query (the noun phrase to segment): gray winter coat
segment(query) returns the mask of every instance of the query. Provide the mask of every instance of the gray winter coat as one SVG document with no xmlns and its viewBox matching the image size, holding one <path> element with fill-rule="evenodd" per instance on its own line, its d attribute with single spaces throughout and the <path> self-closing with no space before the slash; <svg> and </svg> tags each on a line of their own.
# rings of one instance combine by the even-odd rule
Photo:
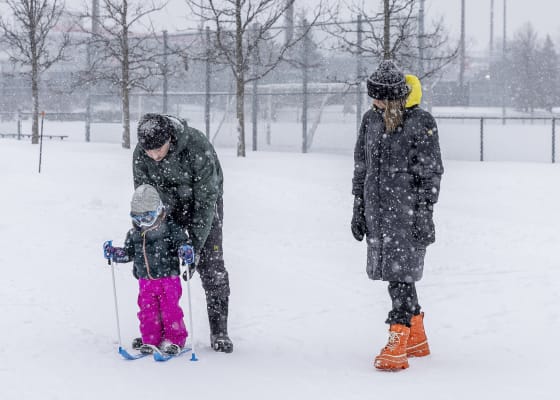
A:
<svg viewBox="0 0 560 400">
<path fill-rule="evenodd" d="M 429 113 L 416 106 L 405 111 L 403 125 L 392 133 L 386 133 L 382 112 L 374 107 L 364 114 L 354 153 L 355 164 L 353 182 L 353 195 L 364 198 L 367 233 L 367 274 L 372 279 L 388 281 L 415 282 L 422 278 L 426 247 L 435 241 L 435 232 L 432 213 L 439 194 L 440 182 L 443 172 L 436 121 Z"/>
</svg>

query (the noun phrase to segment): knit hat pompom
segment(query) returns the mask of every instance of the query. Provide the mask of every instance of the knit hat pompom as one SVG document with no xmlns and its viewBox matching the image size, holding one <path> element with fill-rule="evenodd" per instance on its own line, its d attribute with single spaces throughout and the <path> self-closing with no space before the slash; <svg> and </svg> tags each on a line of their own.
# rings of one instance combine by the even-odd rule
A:
<svg viewBox="0 0 560 400">
<path fill-rule="evenodd" d="M 409 88 L 406 83 L 405 77 L 403 73 L 392 60 L 384 60 L 379 65 L 376 71 L 374 71 L 367 81 L 368 95 L 372 98 L 380 100 L 393 100 L 405 98 L 409 92 Z"/>
</svg>

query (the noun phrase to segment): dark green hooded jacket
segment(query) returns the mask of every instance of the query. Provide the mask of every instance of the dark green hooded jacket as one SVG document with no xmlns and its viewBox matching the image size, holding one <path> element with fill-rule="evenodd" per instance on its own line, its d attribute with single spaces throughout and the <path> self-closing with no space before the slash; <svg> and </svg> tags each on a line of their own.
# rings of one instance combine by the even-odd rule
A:
<svg viewBox="0 0 560 400">
<path fill-rule="evenodd" d="M 172 276 L 180 276 L 180 271 L 178 249 L 182 245 L 191 243 L 183 230 L 168 217 L 162 215 L 152 227 L 144 228 L 133 227 L 127 234 L 124 245 L 124 248 L 127 258 L 120 261 L 123 262 L 134 261 L 133 273 L 136 278 L 155 279 Z"/>
<path fill-rule="evenodd" d="M 162 161 L 156 162 L 147 155 L 140 145 L 136 146 L 133 156 L 133 172 L 135 189 L 142 184 L 149 184 L 155 187 L 158 191 L 162 200 L 172 219 L 188 232 L 196 252 L 200 252 L 208 236 L 214 218 L 217 199 L 223 195 L 223 173 L 215 150 L 204 134 L 198 130 L 188 126 L 185 120 L 167 115 L 175 128 L 171 135 L 171 144 L 169 152 Z"/>
</svg>

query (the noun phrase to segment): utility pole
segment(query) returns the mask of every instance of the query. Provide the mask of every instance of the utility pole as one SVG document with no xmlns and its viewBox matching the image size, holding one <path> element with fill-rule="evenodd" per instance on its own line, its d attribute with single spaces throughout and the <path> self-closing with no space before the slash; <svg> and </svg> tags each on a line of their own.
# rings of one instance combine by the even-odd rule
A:
<svg viewBox="0 0 560 400">
<path fill-rule="evenodd" d="M 205 26 L 205 41 L 206 49 L 205 72 L 205 113 L 204 111 L 205 119 L 205 129 L 207 138 L 210 139 L 210 114 L 211 98 L 210 94 L 211 86 L 211 63 L 210 58 L 212 54 L 211 51 L 210 30 L 209 26 Z"/>
<path fill-rule="evenodd" d="M 357 66 L 356 64 L 357 72 L 357 78 L 356 101 L 356 124 L 357 122 L 356 132 L 360 132 L 359 131 L 361 125 L 362 113 L 362 95 L 361 91 L 362 85 L 362 25 L 362 16 L 360 13 L 357 17 Z"/>
<path fill-rule="evenodd" d="M 503 55 L 505 56 L 506 51 L 507 31 L 507 0 L 503 0 Z"/>
<path fill-rule="evenodd" d="M 285 12 L 285 43 L 288 44 L 292 40 L 294 31 L 294 0 L 286 0 L 288 6 Z"/>
<path fill-rule="evenodd" d="M 165 115 L 167 113 L 168 105 L 168 34 L 167 30 L 163 30 L 163 60 L 162 67 L 163 77 L 162 98 L 163 96 L 162 103 L 162 111 Z"/>
<path fill-rule="evenodd" d="M 310 47 L 309 38 L 309 32 L 303 37 L 303 52 L 302 56 L 303 72 L 302 93 L 303 91 L 302 118 L 302 153 L 308 153 L 307 123 L 308 103 L 308 79 L 309 57 L 309 51 Z M 308 23 L 307 19 L 304 19 L 303 23 L 305 31 L 308 32 Z"/>
<path fill-rule="evenodd" d="M 424 73 L 424 46 L 425 48 L 424 39 L 424 31 L 425 9 L 425 0 L 420 0 L 419 4 L 418 21 L 418 41 L 419 55 L 418 72 L 419 78 L 423 77 Z"/>
<path fill-rule="evenodd" d="M 464 79 L 465 69 L 465 0 L 461 0 L 461 25 L 460 48 L 460 64 L 459 81 L 459 85 L 461 100 L 461 104 L 464 105 L 465 95 Z"/>
<path fill-rule="evenodd" d="M 493 58 L 494 38 L 494 0 L 491 0 L 490 11 L 490 29 L 489 50 L 489 58 L 491 64 Z"/>
<path fill-rule="evenodd" d="M 252 84 L 252 110 L 251 114 L 252 118 L 252 150 L 257 152 L 258 129 L 257 125 L 258 121 L 258 101 L 257 97 L 258 89 L 257 85 L 258 81 L 257 79 L 259 71 L 258 62 L 258 43 L 257 41 L 258 25 L 259 24 L 255 23 L 252 28 L 252 36 L 257 44 L 252 59 L 252 66 L 254 78 Z"/>
<path fill-rule="evenodd" d="M 507 24 L 507 0 L 503 0 L 503 31 L 502 66 L 505 67 L 506 63 L 507 39 L 506 40 Z M 502 122 L 505 126 L 506 106 L 506 77 L 504 73 L 503 75 L 502 94 L 502 115 L 503 119 Z"/>
</svg>

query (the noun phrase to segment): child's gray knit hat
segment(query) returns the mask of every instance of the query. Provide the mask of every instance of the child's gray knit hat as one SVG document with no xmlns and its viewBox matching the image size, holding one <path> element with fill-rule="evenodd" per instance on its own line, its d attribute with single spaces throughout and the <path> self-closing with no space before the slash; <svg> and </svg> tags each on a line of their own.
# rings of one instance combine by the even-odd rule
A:
<svg viewBox="0 0 560 400">
<path fill-rule="evenodd" d="M 131 214 L 139 214 L 144 213 L 150 211 L 156 211 L 161 204 L 161 200 L 159 195 L 156 189 L 152 186 L 148 184 L 143 184 L 138 187 L 135 191 L 132 198 L 131 203 Z"/>
</svg>

